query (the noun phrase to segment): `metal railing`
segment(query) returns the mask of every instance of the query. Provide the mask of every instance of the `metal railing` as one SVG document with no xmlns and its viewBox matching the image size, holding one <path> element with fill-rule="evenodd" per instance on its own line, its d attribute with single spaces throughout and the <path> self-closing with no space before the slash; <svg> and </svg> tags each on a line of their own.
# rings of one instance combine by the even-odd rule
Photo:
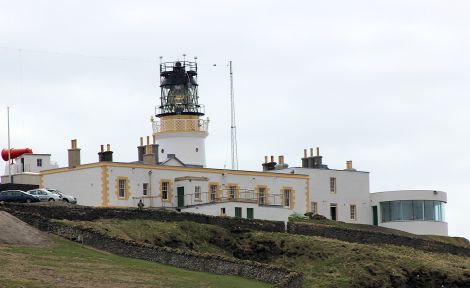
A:
<svg viewBox="0 0 470 288">
<path fill-rule="evenodd" d="M 148 196 L 132 197 L 133 201 L 133 206 L 136 207 L 140 199 L 142 199 L 145 208 L 164 208 L 172 209 L 176 208 L 189 207 L 214 203 L 237 202 L 257 204 L 261 206 L 282 206 L 282 201 L 281 194 L 271 194 L 267 197 L 257 197 L 256 192 L 253 190 L 244 189 L 239 191 L 233 195 L 230 195 L 230 189 L 224 189 L 221 196 L 217 197 L 218 193 L 202 192 L 198 193 L 184 194 L 181 201 L 179 195 L 174 195 L 174 202 L 173 199 L 162 200 L 160 196 Z"/>
<path fill-rule="evenodd" d="M 197 119 L 166 119 L 164 120 L 158 120 L 153 123 L 153 129 L 155 134 L 159 133 L 172 132 L 207 132 L 208 130 L 209 120 Z"/>
</svg>

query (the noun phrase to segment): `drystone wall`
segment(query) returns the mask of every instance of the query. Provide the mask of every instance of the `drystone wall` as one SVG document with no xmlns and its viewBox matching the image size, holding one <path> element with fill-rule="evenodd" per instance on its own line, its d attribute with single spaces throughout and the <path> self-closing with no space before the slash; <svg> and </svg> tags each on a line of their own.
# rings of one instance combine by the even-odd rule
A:
<svg viewBox="0 0 470 288">
<path fill-rule="evenodd" d="M 470 249 L 440 242 L 422 239 L 377 232 L 359 231 L 324 225 L 296 222 L 289 222 L 287 225 L 287 229 L 288 233 L 295 234 L 315 236 L 338 239 L 338 240 L 356 243 L 367 244 L 388 244 L 412 247 L 418 249 L 432 252 L 449 253 L 456 255 L 466 256 L 470 256 Z"/>
<path fill-rule="evenodd" d="M 303 287 L 303 274 L 291 271 L 282 267 L 255 262 L 225 257 L 175 249 L 164 247 L 158 247 L 144 243 L 138 243 L 131 241 L 111 237 L 89 229 L 69 226 L 46 218 L 38 214 L 33 214 L 26 212 L 10 211 L 17 217 L 31 225 L 37 228 L 92 247 L 118 255 L 166 264 L 186 269 L 203 272 L 207 272 L 225 275 L 233 275 L 275 284 L 275 287 L 286 287 L 299 288 Z"/>
<path fill-rule="evenodd" d="M 270 221 L 255 219 L 250 219 L 212 216 L 200 214 L 173 211 L 169 210 L 145 209 L 141 211 L 135 208 L 100 208 L 68 205 L 64 206 L 54 205 L 54 206 L 15 204 L 5 204 L 2 209 L 9 211 L 25 212 L 37 214 L 49 219 L 63 219 L 77 221 L 91 221 L 99 219 L 145 219 L 163 221 L 188 221 L 219 226 L 232 231 L 237 230 L 242 231 L 247 230 L 251 230 L 273 232 L 285 232 L 285 223 L 282 221 Z"/>
</svg>

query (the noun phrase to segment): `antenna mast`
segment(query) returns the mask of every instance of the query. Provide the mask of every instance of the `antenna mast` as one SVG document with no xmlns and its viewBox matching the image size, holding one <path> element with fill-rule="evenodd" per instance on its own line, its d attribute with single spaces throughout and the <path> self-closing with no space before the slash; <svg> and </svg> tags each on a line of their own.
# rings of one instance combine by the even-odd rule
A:
<svg viewBox="0 0 470 288">
<path fill-rule="evenodd" d="M 236 133 L 235 114 L 234 91 L 233 86 L 233 80 L 232 61 L 229 61 L 230 77 L 230 89 L 231 111 L 231 159 L 232 169 L 234 170 L 238 170 L 238 164 L 237 143 Z"/>
</svg>

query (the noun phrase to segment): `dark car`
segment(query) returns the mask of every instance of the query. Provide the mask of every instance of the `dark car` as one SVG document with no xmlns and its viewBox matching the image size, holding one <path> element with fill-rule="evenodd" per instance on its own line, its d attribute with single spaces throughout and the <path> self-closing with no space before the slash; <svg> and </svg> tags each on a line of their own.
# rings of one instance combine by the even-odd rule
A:
<svg viewBox="0 0 470 288">
<path fill-rule="evenodd" d="M 36 197 L 26 193 L 20 190 L 8 190 L 0 192 L 0 202 L 16 202 L 27 203 L 38 202 L 41 200 L 40 199 Z"/>
</svg>

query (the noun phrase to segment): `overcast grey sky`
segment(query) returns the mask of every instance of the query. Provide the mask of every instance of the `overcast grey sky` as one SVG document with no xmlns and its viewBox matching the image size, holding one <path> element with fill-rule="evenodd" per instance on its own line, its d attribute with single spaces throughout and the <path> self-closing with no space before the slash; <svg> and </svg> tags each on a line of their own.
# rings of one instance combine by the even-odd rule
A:
<svg viewBox="0 0 470 288">
<path fill-rule="evenodd" d="M 182 58 L 182 53 L 199 58 L 200 101 L 206 105 L 206 113 L 211 121 L 206 147 L 208 167 L 230 167 L 230 131 L 228 59 L 234 62 L 239 162 L 241 169 L 260 170 L 264 155 L 284 155 L 291 166 L 299 166 L 304 148 L 319 146 L 325 162 L 332 168 L 342 169 L 346 160 L 353 160 L 355 168 L 371 172 L 371 190 L 416 189 L 444 190 L 448 193 L 447 218 L 451 235 L 470 237 L 469 213 L 470 189 L 468 173 L 470 164 L 469 100 L 470 52 L 470 1 L 376 1 L 84 1 L 0 1 L 0 136 L 0 147 L 6 147 L 6 106 L 11 105 L 12 147 L 32 147 L 35 153 L 51 153 L 61 166 L 65 165 L 70 139 L 77 138 L 84 162 L 96 162 L 99 145 L 110 143 L 117 161 L 135 161 L 139 136 L 151 135 L 150 119 L 159 98 L 158 56 L 168 61 Z"/>
</svg>

